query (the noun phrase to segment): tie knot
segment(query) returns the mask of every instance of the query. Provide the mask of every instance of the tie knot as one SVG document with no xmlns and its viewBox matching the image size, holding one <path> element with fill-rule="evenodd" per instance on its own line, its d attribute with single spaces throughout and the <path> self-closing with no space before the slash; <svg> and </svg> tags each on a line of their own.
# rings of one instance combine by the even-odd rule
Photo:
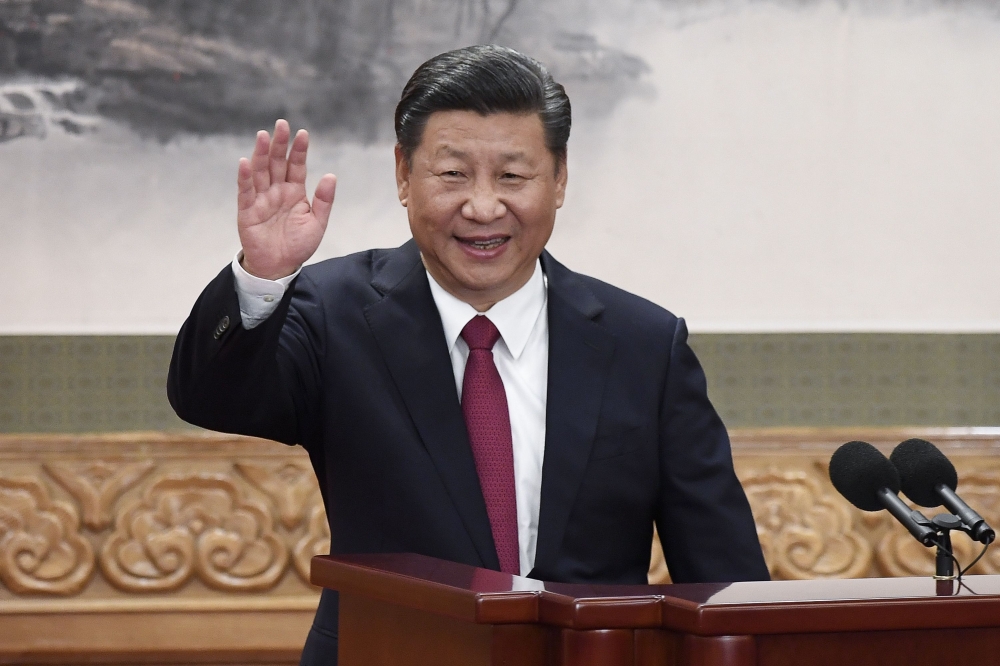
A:
<svg viewBox="0 0 1000 666">
<path fill-rule="evenodd" d="M 465 325 L 461 333 L 461 336 L 469 346 L 470 350 L 477 349 L 491 350 L 497 341 L 501 337 L 499 331 L 493 323 L 485 316 L 481 315 L 477 315 Z"/>
</svg>

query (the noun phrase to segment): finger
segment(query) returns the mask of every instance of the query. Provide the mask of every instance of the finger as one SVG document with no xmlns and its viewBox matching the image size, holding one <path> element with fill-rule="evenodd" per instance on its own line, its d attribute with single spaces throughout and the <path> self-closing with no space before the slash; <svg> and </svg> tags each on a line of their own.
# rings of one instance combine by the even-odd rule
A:
<svg viewBox="0 0 1000 666">
<path fill-rule="evenodd" d="M 285 181 L 287 164 L 286 157 L 290 135 L 290 130 L 289 125 L 285 119 L 278 119 L 275 124 L 273 139 L 271 142 L 269 154 L 269 170 L 271 183 L 281 183 Z"/>
<path fill-rule="evenodd" d="M 246 158 L 241 158 L 239 162 L 237 179 L 238 193 L 238 211 L 243 211 L 252 207 L 256 198 L 256 193 L 250 161 Z"/>
<path fill-rule="evenodd" d="M 306 175 L 306 159 L 309 140 L 309 136 L 307 130 L 299 130 L 296 134 L 292 144 L 288 159 L 288 168 L 286 178 L 287 182 L 293 182 L 305 185 Z"/>
<path fill-rule="evenodd" d="M 263 192 L 268 190 L 271 184 L 268 166 L 268 153 L 270 145 L 270 137 L 266 130 L 262 130 L 257 133 L 255 148 L 250 163 L 255 188 L 257 192 Z"/>
<path fill-rule="evenodd" d="M 335 195 L 337 179 L 335 175 L 327 173 L 320 180 L 316 188 L 312 204 L 312 210 L 314 216 L 324 229 L 326 228 L 329 218 Z"/>
</svg>

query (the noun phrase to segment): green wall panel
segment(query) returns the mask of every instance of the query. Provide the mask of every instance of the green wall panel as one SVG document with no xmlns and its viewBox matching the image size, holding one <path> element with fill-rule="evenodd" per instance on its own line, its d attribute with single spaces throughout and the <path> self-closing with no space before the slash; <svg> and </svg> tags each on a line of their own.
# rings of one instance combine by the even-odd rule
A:
<svg viewBox="0 0 1000 666">
<path fill-rule="evenodd" d="M 174 415 L 165 395 L 167 368 L 173 344 L 173 336 L 2 336 L 0 340 L 0 432 L 95 432 L 150 429 L 159 430 L 189 427 Z"/>
<path fill-rule="evenodd" d="M 811 334 L 694 334 L 690 340 L 705 368 L 711 397 L 729 427 L 798 425 L 802 426 L 898 425 L 957 426 L 1000 426 L 1000 334 L 921 334 L 815 333 Z M 0 432 L 81 432 L 191 428 L 175 416 L 165 398 L 166 373 L 173 342 L 172 336 L 0 336 Z"/>
<path fill-rule="evenodd" d="M 915 334 L 821 333 L 817 334 L 717 334 L 692 336 L 692 343 L 707 372 L 710 396 L 729 426 L 898 426 L 1000 426 L 1000 334 Z"/>
</svg>

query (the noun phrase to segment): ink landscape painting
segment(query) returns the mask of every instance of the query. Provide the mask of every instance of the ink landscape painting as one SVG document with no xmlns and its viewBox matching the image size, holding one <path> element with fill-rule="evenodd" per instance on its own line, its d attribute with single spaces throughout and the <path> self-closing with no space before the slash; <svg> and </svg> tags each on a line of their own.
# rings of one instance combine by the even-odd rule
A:
<svg viewBox="0 0 1000 666">
<path fill-rule="evenodd" d="M 986 248 L 1000 246 L 1000 132 L 993 116 L 1000 100 L 1000 15 L 992 3 L 708 0 L 293 0 L 0 0 L 0 280 L 17 288 L 0 315 L 0 333 L 174 333 L 203 285 L 227 265 L 238 248 L 234 219 L 236 162 L 251 151 L 254 133 L 282 117 L 311 131 L 310 182 L 330 170 L 340 179 L 333 218 L 316 260 L 373 247 L 395 246 L 409 238 L 406 215 L 397 202 L 393 174 L 393 111 L 403 85 L 417 65 L 439 52 L 474 43 L 500 43 L 523 51 L 542 61 L 569 92 L 575 116 L 569 152 L 570 189 L 549 249 L 571 267 L 621 285 L 687 316 L 701 330 L 827 330 L 831 320 L 873 330 L 921 330 L 931 320 L 947 319 L 966 331 L 1000 326 L 1000 301 L 983 299 L 977 286 L 1000 278 Z M 931 305 L 925 321 L 910 314 L 917 298 Z"/>
</svg>

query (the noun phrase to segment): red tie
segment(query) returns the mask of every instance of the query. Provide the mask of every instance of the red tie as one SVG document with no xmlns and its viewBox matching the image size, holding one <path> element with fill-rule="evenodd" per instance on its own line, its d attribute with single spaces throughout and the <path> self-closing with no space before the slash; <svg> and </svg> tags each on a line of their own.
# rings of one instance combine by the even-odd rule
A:
<svg viewBox="0 0 1000 666">
<path fill-rule="evenodd" d="M 470 442 L 502 572 L 520 574 L 516 502 L 511 429 L 508 407 L 504 385 L 494 362 L 492 348 L 500 337 L 499 331 L 487 317 L 479 315 L 474 317 L 462 330 L 461 335 L 470 349 L 463 380 L 462 405 Z"/>
</svg>

